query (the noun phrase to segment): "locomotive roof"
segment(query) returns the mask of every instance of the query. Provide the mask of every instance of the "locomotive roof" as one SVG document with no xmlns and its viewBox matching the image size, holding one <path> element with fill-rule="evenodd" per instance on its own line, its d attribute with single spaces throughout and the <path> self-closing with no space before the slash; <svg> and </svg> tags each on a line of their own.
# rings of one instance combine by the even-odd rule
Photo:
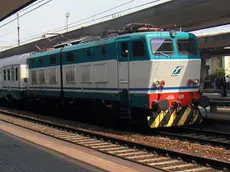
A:
<svg viewBox="0 0 230 172">
<path fill-rule="evenodd" d="M 74 50 L 88 48 L 96 46 L 100 46 L 106 44 L 113 43 L 117 40 L 121 40 L 126 38 L 137 39 L 146 38 L 144 37 L 151 36 L 159 39 L 162 38 L 171 38 L 170 33 L 169 31 L 160 31 L 156 32 L 143 32 L 133 33 L 121 35 L 115 37 L 104 39 L 103 39 L 96 41 L 88 42 L 80 44 L 73 45 L 71 46 L 67 46 L 63 48 L 62 52 L 72 51 Z M 49 55 L 53 54 L 57 54 L 59 53 L 61 48 L 57 48 L 57 49 L 41 52 L 36 53 L 32 54 L 29 58 L 31 58 Z M 177 33 L 176 38 L 190 38 L 197 39 L 195 35 L 191 33 L 185 32 L 175 32 Z"/>
</svg>

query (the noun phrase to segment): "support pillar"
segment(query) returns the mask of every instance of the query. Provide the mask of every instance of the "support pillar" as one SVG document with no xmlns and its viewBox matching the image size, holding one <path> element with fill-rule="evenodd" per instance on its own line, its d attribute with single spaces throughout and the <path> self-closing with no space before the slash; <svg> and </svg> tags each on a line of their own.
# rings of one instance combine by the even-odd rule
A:
<svg viewBox="0 0 230 172">
<path fill-rule="evenodd" d="M 204 83 L 206 75 L 207 77 L 206 68 L 206 57 L 201 57 L 201 69 L 200 73 L 201 71 L 200 76 L 200 84 L 203 89 L 204 87 Z"/>
</svg>

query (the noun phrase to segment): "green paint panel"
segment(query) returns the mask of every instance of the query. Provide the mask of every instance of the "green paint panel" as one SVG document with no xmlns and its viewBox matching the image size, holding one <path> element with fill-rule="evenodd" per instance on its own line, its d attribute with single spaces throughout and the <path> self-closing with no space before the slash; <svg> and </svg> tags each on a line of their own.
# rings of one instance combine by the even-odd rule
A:
<svg viewBox="0 0 230 172">
<path fill-rule="evenodd" d="M 140 107 L 144 108 L 149 107 L 149 95 L 147 94 L 132 94 L 130 95 L 131 101 L 131 106 L 136 107 Z"/>
<path fill-rule="evenodd" d="M 64 96 L 67 97 L 77 98 L 81 99 L 97 99 L 113 101 L 119 101 L 119 95 L 114 93 L 94 93 L 70 92 L 64 92 Z M 131 99 L 131 103 L 130 101 L 131 106 L 136 107 L 144 107 L 148 106 L 148 95 L 146 94 L 132 94 L 130 95 Z M 30 90 L 29 93 L 34 95 L 47 96 L 53 96 L 58 97 L 60 96 L 60 92 L 56 91 L 35 91 Z"/>
<path fill-rule="evenodd" d="M 19 99 L 23 98 L 25 91 L 13 90 L 10 91 L 6 90 L 2 90 L 1 88 L 0 92 L 0 96 L 1 98 L 4 94 L 5 95 L 9 94 L 14 96 L 14 98 Z"/>
</svg>

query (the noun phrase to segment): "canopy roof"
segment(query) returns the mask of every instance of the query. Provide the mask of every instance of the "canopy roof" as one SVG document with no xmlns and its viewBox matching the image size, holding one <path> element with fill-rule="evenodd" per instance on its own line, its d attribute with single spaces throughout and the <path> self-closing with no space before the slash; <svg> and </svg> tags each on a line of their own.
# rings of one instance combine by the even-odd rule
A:
<svg viewBox="0 0 230 172">
<path fill-rule="evenodd" d="M 13 14 L 25 7 L 36 1 L 37 0 L 4 0 L 0 2 L 0 22 L 8 17 Z"/>
</svg>

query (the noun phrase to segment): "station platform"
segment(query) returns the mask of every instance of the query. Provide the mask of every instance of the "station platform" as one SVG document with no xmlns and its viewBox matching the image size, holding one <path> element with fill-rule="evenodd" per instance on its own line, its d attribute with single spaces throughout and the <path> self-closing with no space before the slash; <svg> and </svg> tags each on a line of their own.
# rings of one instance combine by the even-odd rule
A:
<svg viewBox="0 0 230 172">
<path fill-rule="evenodd" d="M 74 144 L 51 137 L 17 126 L 1 121 L 0 122 L 0 172 L 69 172 L 73 171 L 78 172 L 86 172 L 91 171 L 95 172 L 99 171 L 122 172 L 137 172 L 141 171 L 150 172 L 158 172 L 162 170 L 160 170 L 145 166 L 123 159 L 96 151 L 79 145 Z"/>
<path fill-rule="evenodd" d="M 230 95 L 228 92 L 226 97 L 221 97 L 221 94 L 219 93 L 202 93 L 203 96 L 206 96 L 210 98 L 214 98 L 218 99 L 216 98 L 221 99 L 229 99 L 230 101 Z"/>
<path fill-rule="evenodd" d="M 200 108 L 200 110 L 202 113 L 203 117 L 208 118 L 206 119 L 222 120 L 226 120 L 230 121 L 230 94 L 228 93 L 226 97 L 220 97 L 222 96 L 218 93 L 204 93 L 201 95 L 209 97 L 211 99 L 217 100 L 217 101 L 225 103 L 227 102 L 228 103 L 224 105 L 224 104 L 220 106 L 219 107 L 217 103 L 217 107 L 216 112 L 211 111 L 209 106 L 207 109 L 207 117 L 203 108 Z M 229 103 L 229 106 L 224 106 L 227 105 L 228 105 Z"/>
<path fill-rule="evenodd" d="M 208 107 L 207 110 L 207 116 L 204 109 L 202 108 L 200 108 L 200 110 L 202 114 L 203 117 L 207 119 L 222 120 L 226 121 L 226 120 L 230 121 L 230 107 L 219 107 L 217 108 L 217 112 L 210 112 L 210 107 Z"/>
<path fill-rule="evenodd" d="M 103 170 L 97 168 L 89 165 L 82 162 L 71 159 L 65 156 L 36 145 L 30 143 L 24 140 L 15 137 L 1 130 L 0 131 L 0 172 L 49 172 L 53 171 L 58 172 L 89 172 L 93 171 L 98 172 L 102 172 Z"/>
</svg>

